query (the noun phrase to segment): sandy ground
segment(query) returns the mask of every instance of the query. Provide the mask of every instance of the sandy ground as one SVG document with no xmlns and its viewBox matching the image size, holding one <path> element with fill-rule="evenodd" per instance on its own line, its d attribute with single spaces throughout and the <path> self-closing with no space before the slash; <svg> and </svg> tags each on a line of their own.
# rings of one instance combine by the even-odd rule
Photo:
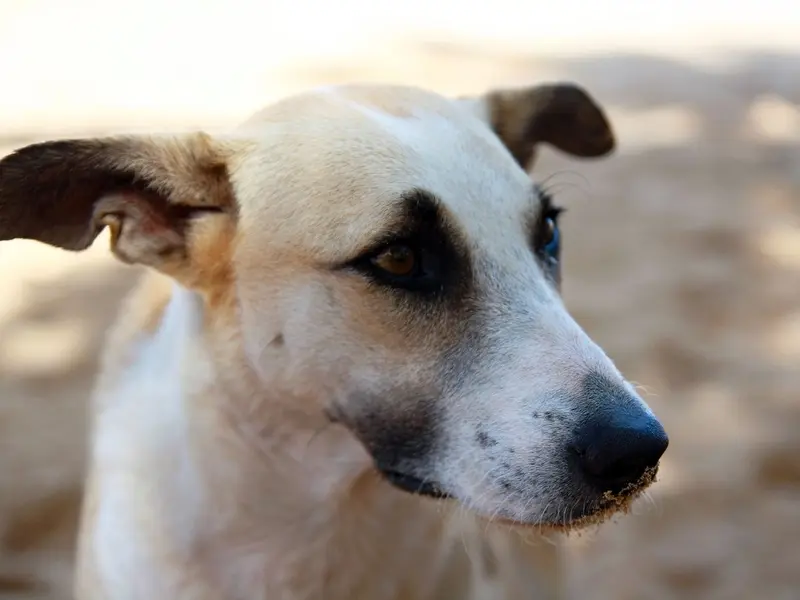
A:
<svg viewBox="0 0 800 600">
<path fill-rule="evenodd" d="M 798 600 L 800 590 L 800 236 L 800 54 L 788 49 L 719 53 L 714 61 L 669 58 L 662 52 L 586 52 L 567 54 L 481 44 L 404 42 L 365 53 L 299 60 L 273 69 L 253 90 L 287 91 L 318 84 L 358 79 L 406 81 L 448 92 L 524 83 L 556 77 L 579 80 L 609 107 L 620 137 L 620 151 L 612 160 L 580 164 L 546 152 L 536 170 L 569 209 L 565 222 L 565 297 L 574 314 L 631 379 L 641 384 L 672 437 L 659 482 L 631 514 L 595 532 L 568 540 L 570 598 L 594 600 Z M 0 247 L 0 572 L 0 599 L 67 599 L 73 539 L 85 448 L 85 406 L 103 334 L 137 271 L 111 262 L 102 243 L 80 256 L 17 241 Z M 142 127 L 150 117 L 155 125 L 188 126 L 206 116 L 214 126 L 226 125 L 251 98 L 237 100 L 216 112 L 198 105 L 190 116 L 154 109 L 134 114 L 116 105 L 94 116 L 74 98 L 59 119 L 57 94 L 26 113 L 19 75 L 7 62 L 0 69 L 0 88 L 12 91 L 0 110 L 0 152 L 62 132 L 91 133 Z M 14 37 L 6 30 L 0 46 Z"/>
</svg>

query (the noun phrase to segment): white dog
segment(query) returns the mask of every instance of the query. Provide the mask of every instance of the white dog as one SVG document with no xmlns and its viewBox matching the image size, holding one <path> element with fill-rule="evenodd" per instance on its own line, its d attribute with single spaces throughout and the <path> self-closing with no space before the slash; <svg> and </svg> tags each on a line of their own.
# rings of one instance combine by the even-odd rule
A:
<svg viewBox="0 0 800 600">
<path fill-rule="evenodd" d="M 660 423 L 606 356 L 569 316 L 559 296 L 559 207 L 527 174 L 540 142 L 576 156 L 599 157 L 614 149 L 614 136 L 600 107 L 576 85 L 558 84 L 450 100 L 418 89 L 386 86 L 351 86 L 310 92 L 272 105 L 228 136 L 120 137 L 46 142 L 25 147 L 0 161 L 0 239 L 27 238 L 75 251 L 87 248 L 105 226 L 110 230 L 112 251 L 123 261 L 153 268 L 126 304 L 107 346 L 93 407 L 93 440 L 79 546 L 77 597 L 86 600 L 176 600 L 514 598 L 555 595 L 554 567 L 515 537 L 521 527 L 576 527 L 618 510 L 649 484 L 668 441 Z M 487 528 L 488 521 L 511 525 Z"/>
</svg>

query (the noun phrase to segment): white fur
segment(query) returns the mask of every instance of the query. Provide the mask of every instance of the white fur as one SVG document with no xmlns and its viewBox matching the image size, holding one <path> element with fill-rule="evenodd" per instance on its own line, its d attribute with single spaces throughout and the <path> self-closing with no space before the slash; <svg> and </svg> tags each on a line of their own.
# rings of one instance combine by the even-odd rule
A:
<svg viewBox="0 0 800 600">
<path fill-rule="evenodd" d="M 138 522 L 142 505 L 170 507 L 170 519 L 149 525 L 166 528 L 160 534 L 169 538 L 179 551 L 187 552 L 198 527 L 199 508 L 203 501 L 204 490 L 197 470 L 189 453 L 183 376 L 188 359 L 198 360 L 196 340 L 201 333 L 202 305 L 195 294 L 176 285 L 161 325 L 153 335 L 143 335 L 133 349 L 134 358 L 112 387 L 103 391 L 99 404 L 105 407 L 96 417 L 92 461 L 104 473 L 99 485 L 100 502 L 96 528 L 92 533 L 94 554 L 105 587 L 118 591 L 120 600 L 167 597 L 176 583 L 154 578 L 138 577 L 134 574 L 159 571 L 160 556 L 153 553 L 150 540 L 144 539 L 142 524 Z"/>
</svg>

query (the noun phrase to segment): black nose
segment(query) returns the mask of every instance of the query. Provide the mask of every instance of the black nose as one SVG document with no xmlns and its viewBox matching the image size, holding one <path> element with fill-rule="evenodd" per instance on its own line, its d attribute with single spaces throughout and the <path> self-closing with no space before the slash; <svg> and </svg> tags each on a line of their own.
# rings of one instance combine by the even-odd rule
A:
<svg viewBox="0 0 800 600">
<path fill-rule="evenodd" d="M 647 469 L 656 466 L 667 448 L 669 441 L 665 431 L 657 418 L 637 408 L 601 416 L 597 415 L 578 432 L 575 447 L 582 470 L 604 490 L 617 492 L 640 479 Z"/>
</svg>

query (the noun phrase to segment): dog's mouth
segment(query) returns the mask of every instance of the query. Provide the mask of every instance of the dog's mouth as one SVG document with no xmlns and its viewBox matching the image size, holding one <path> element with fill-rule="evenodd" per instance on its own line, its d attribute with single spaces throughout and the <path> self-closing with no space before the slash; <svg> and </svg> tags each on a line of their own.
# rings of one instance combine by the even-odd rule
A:
<svg viewBox="0 0 800 600">
<path fill-rule="evenodd" d="M 608 491 L 604 493 L 597 503 L 593 511 L 580 515 L 575 515 L 572 519 L 552 524 L 553 528 L 567 534 L 601 524 L 616 516 L 629 513 L 633 502 L 641 496 L 650 485 L 657 480 L 658 465 L 645 470 L 638 480 L 615 492 Z"/>
<path fill-rule="evenodd" d="M 658 470 L 657 466 L 646 470 L 638 480 L 616 493 L 605 492 L 599 500 L 585 512 L 578 514 L 565 514 L 563 518 L 548 522 L 532 523 L 507 519 L 497 515 L 487 520 L 524 528 L 532 526 L 567 533 L 598 525 L 617 515 L 629 512 L 631 504 L 655 481 Z M 454 497 L 435 482 L 430 481 L 392 469 L 379 468 L 378 472 L 396 488 L 411 494 L 438 499 L 451 499 Z"/>
<path fill-rule="evenodd" d="M 439 499 L 451 498 L 451 496 L 438 485 L 434 482 L 424 480 L 415 476 L 406 474 L 395 470 L 387 469 L 379 469 L 380 472 L 387 481 L 397 488 L 409 493 Z"/>
<path fill-rule="evenodd" d="M 524 529 L 532 526 L 540 530 L 555 531 L 560 533 L 569 534 L 602 524 L 617 516 L 629 513 L 632 505 L 657 478 L 658 465 L 646 470 L 636 482 L 630 484 L 618 492 L 606 491 L 601 497 L 591 504 L 587 504 L 583 511 L 577 513 L 566 511 L 558 518 L 537 523 L 523 522 L 494 515 L 489 521 Z"/>
</svg>

